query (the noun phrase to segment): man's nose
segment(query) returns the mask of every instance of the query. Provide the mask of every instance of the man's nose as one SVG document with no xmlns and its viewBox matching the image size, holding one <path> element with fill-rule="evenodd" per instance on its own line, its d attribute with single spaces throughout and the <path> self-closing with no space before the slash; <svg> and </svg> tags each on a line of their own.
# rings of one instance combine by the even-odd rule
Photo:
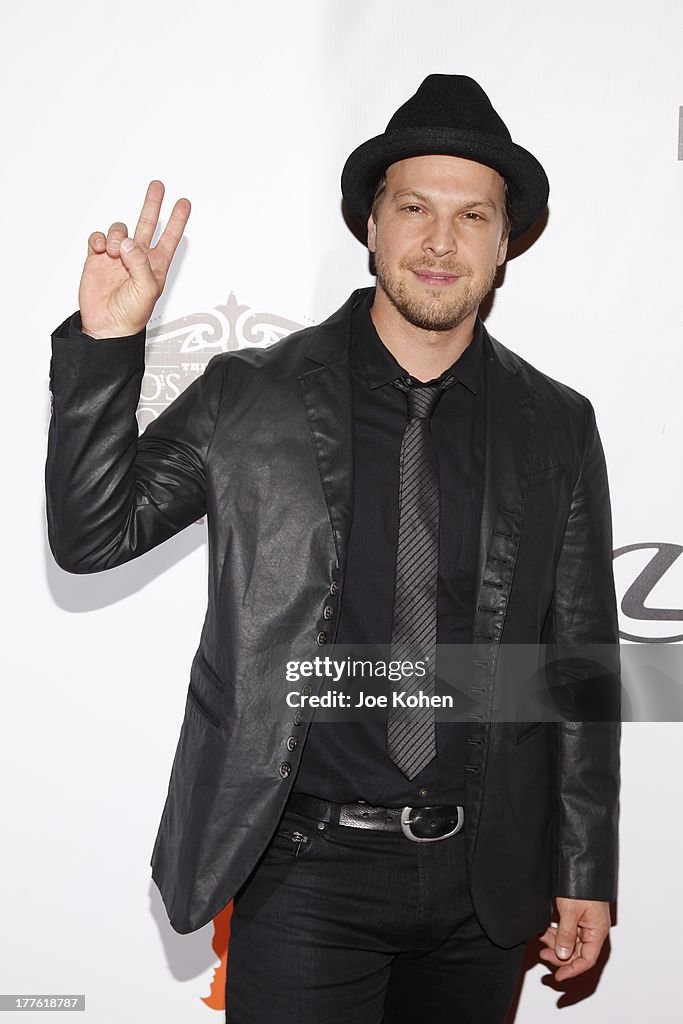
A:
<svg viewBox="0 0 683 1024">
<path fill-rule="evenodd" d="M 423 241 L 423 249 L 437 256 L 441 257 L 451 253 L 457 252 L 457 238 L 451 221 L 447 218 L 435 218 L 431 223 Z"/>
</svg>

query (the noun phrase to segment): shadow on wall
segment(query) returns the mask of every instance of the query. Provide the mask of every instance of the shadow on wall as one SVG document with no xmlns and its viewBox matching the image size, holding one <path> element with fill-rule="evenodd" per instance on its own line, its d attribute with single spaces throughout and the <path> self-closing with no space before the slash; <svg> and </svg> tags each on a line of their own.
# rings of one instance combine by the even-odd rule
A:
<svg viewBox="0 0 683 1024">
<path fill-rule="evenodd" d="M 182 935 L 174 931 L 168 920 L 167 914 L 156 885 L 150 881 L 149 892 L 151 914 L 156 924 L 163 947 L 169 972 L 176 982 L 187 982 L 202 975 L 213 965 L 214 972 L 210 982 L 209 994 L 199 998 L 202 1002 L 212 1010 L 225 1010 L 227 958 L 232 910 L 232 901 L 208 924 L 194 932 Z"/>
<path fill-rule="evenodd" d="M 83 612 L 92 611 L 112 605 L 141 590 L 149 583 L 166 572 L 198 548 L 206 544 L 206 520 L 201 520 L 140 557 L 111 569 L 96 573 L 79 575 L 67 572 L 59 568 L 50 551 L 46 532 L 44 538 L 45 564 L 47 585 L 52 598 L 61 609 L 71 612 Z"/>
</svg>

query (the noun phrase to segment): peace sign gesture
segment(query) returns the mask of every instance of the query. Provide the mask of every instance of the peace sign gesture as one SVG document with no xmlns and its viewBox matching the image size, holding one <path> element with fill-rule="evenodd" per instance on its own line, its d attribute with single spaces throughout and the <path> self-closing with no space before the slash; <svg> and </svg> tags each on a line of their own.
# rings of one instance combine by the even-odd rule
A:
<svg viewBox="0 0 683 1024">
<path fill-rule="evenodd" d="M 184 198 L 177 200 L 164 231 L 154 247 L 150 247 L 157 224 L 165 189 L 162 181 L 154 180 L 149 184 L 133 238 L 129 238 L 126 225 L 121 222 L 113 222 L 106 236 L 98 231 L 91 234 L 88 240 L 88 252 L 80 282 L 79 301 L 83 332 L 95 338 L 120 337 L 137 334 L 149 321 L 155 304 L 163 290 L 170 265 L 190 214 L 190 202 Z"/>
</svg>

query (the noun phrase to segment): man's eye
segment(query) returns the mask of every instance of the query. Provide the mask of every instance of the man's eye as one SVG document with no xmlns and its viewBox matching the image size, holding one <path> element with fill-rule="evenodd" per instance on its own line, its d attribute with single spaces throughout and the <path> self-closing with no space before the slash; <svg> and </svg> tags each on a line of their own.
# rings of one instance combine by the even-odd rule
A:
<svg viewBox="0 0 683 1024">
<path fill-rule="evenodd" d="M 465 218 L 473 220 L 483 220 L 482 216 L 478 213 L 474 211 L 467 211 L 465 214 Z"/>
<path fill-rule="evenodd" d="M 416 204 L 409 204 L 401 208 L 408 212 L 421 212 L 421 207 Z"/>
</svg>

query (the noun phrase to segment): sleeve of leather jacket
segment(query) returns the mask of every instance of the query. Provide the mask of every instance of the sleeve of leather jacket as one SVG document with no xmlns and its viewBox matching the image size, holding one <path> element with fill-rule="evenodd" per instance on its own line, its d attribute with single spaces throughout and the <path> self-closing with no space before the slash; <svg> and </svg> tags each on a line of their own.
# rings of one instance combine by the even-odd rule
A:
<svg viewBox="0 0 683 1024">
<path fill-rule="evenodd" d="M 137 557 L 205 515 L 205 467 L 222 395 L 223 363 L 219 356 L 210 361 L 203 375 L 195 381 L 138 437 L 136 412 L 144 369 L 145 332 L 127 338 L 94 340 L 81 333 L 76 317 L 69 318 L 53 333 L 50 375 L 52 406 L 46 467 L 46 492 L 49 545 L 58 564 L 68 572 L 83 573 L 102 571 Z"/>
<path fill-rule="evenodd" d="M 610 713 L 603 716 L 587 714 L 582 721 L 563 721 L 557 725 L 559 824 L 555 896 L 610 901 L 617 895 L 620 764 L 620 669 L 618 619 L 613 570 L 611 506 L 604 455 L 591 402 L 587 402 L 587 424 L 582 466 L 574 490 L 555 580 L 552 639 L 561 649 L 582 653 L 597 644 L 598 662 L 584 657 L 572 660 L 589 667 L 583 670 L 587 687 L 600 687 Z"/>
</svg>

